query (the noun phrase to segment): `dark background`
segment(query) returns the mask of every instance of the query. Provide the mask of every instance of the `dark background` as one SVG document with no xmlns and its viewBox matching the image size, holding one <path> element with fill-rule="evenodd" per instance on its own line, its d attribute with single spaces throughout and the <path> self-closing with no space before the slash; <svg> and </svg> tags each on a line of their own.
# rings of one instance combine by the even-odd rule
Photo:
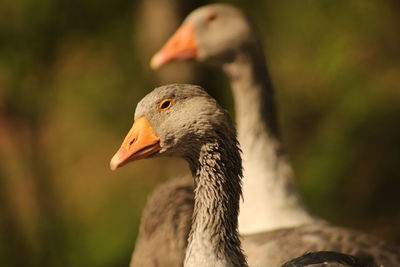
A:
<svg viewBox="0 0 400 267">
<path fill-rule="evenodd" d="M 184 16 L 195 7 L 207 3 L 202 1 L 168 0 L 146 0 L 142 2 L 130 0 L 2 0 L 0 4 L 0 266 L 127 266 L 133 249 L 142 208 L 150 191 L 161 181 L 187 172 L 186 163 L 172 159 L 148 160 L 129 165 L 115 172 L 110 171 L 108 165 L 131 125 L 136 103 L 155 86 L 169 82 L 191 82 L 203 85 L 226 107 L 231 109 L 232 101 L 228 83 L 221 73 L 201 68 L 192 63 L 176 63 L 156 72 L 150 72 L 148 65 L 150 57 L 176 28 Z M 400 5 L 398 0 L 372 1 L 358 0 L 250 1 L 227 1 L 241 7 L 251 16 L 261 33 L 276 94 L 284 141 L 294 167 L 302 194 L 313 212 L 337 224 L 361 230 L 400 245 Z"/>
</svg>

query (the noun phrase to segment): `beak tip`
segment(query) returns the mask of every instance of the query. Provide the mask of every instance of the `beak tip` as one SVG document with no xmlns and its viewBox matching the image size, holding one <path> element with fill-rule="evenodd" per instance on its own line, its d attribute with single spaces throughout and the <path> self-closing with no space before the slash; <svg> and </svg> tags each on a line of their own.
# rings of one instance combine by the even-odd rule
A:
<svg viewBox="0 0 400 267">
<path fill-rule="evenodd" d="M 151 69 L 155 70 L 159 68 L 162 64 L 161 55 L 158 53 L 157 53 L 151 58 L 150 65 Z"/>
<path fill-rule="evenodd" d="M 119 161 L 117 157 L 115 155 L 110 162 L 110 168 L 113 172 L 114 171 L 119 167 Z"/>
</svg>

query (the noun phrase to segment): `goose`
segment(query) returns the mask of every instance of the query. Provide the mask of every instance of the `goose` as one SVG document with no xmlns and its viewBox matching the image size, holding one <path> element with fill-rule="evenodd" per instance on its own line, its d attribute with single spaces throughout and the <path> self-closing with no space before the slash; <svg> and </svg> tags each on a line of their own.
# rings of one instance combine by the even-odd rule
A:
<svg viewBox="0 0 400 267">
<path fill-rule="evenodd" d="M 184 84 L 173 84 L 159 87 L 155 89 L 141 100 L 136 108 L 133 125 L 110 163 L 110 168 L 114 170 L 130 162 L 142 159 L 157 157 L 180 157 L 187 161 L 194 180 L 194 208 L 184 263 L 184 267 L 193 266 L 248 266 L 246 259 L 242 250 L 238 229 L 239 200 L 241 196 L 242 166 L 239 144 L 236 137 L 236 132 L 228 112 L 219 106 L 215 100 L 211 97 L 199 86 Z M 347 266 L 371 266 L 369 265 L 354 265 L 351 256 L 338 254 L 331 252 L 318 252 L 302 256 L 287 263 L 283 266 L 312 266 L 312 264 L 335 261 L 349 263 Z M 252 238 L 258 238 L 258 246 L 262 249 L 265 236 L 256 234 Z M 165 244 L 159 244 L 158 250 Z M 259 257 L 267 257 L 260 254 Z"/>
<path fill-rule="evenodd" d="M 197 86 L 174 84 L 157 88 L 140 101 L 135 112 L 135 121 L 117 153 L 113 157 L 109 165 L 113 171 L 131 161 L 140 159 L 160 156 L 167 157 L 180 157 L 186 160 L 193 176 L 195 185 L 194 194 L 194 208 L 188 245 L 184 262 L 184 266 L 247 266 L 246 260 L 242 252 L 237 227 L 237 221 L 241 191 L 242 165 L 236 134 L 229 116 L 227 112 L 219 107 L 215 100 L 210 97 L 203 89 Z"/>
<path fill-rule="evenodd" d="M 283 149 L 279 131 L 274 98 L 274 92 L 265 63 L 263 49 L 257 33 L 247 17 L 238 8 L 225 4 L 213 4 L 200 7 L 189 14 L 180 27 L 160 50 L 151 58 L 151 68 L 156 69 L 172 61 L 193 59 L 197 61 L 220 69 L 228 76 L 233 92 L 239 140 L 243 151 L 243 165 L 244 169 L 243 192 L 244 199 L 241 203 L 239 218 L 239 230 L 241 234 L 249 234 L 289 227 L 295 227 L 319 221 L 306 208 L 296 188 L 291 166 Z M 257 213 L 257 217 L 252 216 Z"/>
</svg>

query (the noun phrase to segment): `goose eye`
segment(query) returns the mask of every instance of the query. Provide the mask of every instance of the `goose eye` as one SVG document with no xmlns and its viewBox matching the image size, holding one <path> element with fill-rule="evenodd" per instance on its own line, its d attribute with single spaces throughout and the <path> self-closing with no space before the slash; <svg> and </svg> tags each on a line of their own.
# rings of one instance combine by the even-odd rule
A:
<svg viewBox="0 0 400 267">
<path fill-rule="evenodd" d="M 159 106 L 159 110 L 160 110 L 164 111 L 169 109 L 172 105 L 172 101 L 173 102 L 171 99 L 166 99 L 162 101 Z"/>
<path fill-rule="evenodd" d="M 217 16 L 217 14 L 213 12 L 211 13 L 209 13 L 206 18 L 206 21 L 209 23 L 215 20 Z"/>
</svg>

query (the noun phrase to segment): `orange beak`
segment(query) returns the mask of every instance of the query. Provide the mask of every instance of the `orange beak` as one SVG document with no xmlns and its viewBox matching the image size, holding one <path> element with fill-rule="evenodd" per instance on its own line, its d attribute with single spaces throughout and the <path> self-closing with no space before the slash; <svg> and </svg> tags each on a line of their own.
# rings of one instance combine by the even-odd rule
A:
<svg viewBox="0 0 400 267">
<path fill-rule="evenodd" d="M 111 170 L 114 170 L 128 163 L 129 162 L 146 158 L 153 154 L 157 152 L 161 149 L 160 144 L 160 138 L 156 136 L 153 129 L 148 121 L 145 117 L 141 117 L 135 121 L 131 129 L 128 133 L 123 142 L 120 148 L 117 152 L 113 157 L 110 163 Z"/>
<path fill-rule="evenodd" d="M 180 61 L 183 60 L 196 58 L 197 54 L 197 48 L 195 38 L 194 27 L 190 24 L 185 24 L 181 26 L 162 48 L 159 52 L 158 52 L 152 57 L 150 65 L 152 69 L 156 69 L 165 64 L 171 61 L 178 60 Z"/>
</svg>

